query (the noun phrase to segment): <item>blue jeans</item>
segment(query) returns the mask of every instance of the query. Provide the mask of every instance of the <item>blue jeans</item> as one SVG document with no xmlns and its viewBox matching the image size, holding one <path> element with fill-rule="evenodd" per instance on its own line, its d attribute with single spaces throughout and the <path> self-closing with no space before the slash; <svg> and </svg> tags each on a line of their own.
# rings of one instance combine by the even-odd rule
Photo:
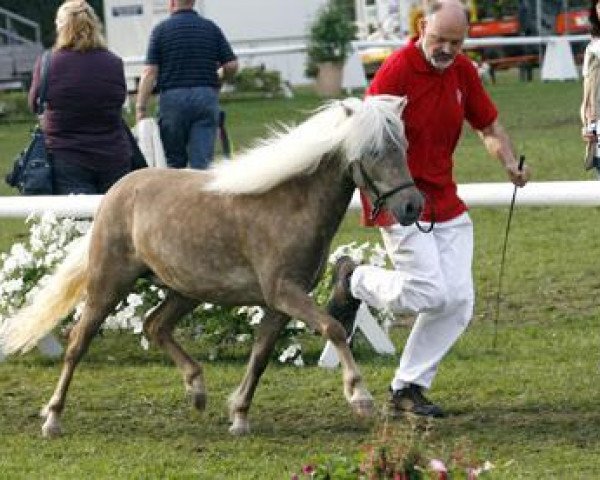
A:
<svg viewBox="0 0 600 480">
<path fill-rule="evenodd" d="M 218 93 L 213 87 L 197 87 L 193 88 L 182 88 L 172 89 L 161 92 L 159 102 L 159 128 L 168 166 L 174 168 L 187 168 L 206 169 L 213 159 L 218 123 L 219 106 L 218 101 Z"/>
</svg>

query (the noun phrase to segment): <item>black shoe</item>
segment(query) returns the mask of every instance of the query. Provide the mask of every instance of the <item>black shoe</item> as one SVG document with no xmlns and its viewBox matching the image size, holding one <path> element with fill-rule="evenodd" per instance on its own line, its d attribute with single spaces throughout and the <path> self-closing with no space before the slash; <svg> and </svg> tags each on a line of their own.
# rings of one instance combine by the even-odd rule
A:
<svg viewBox="0 0 600 480">
<path fill-rule="evenodd" d="M 327 313 L 336 319 L 344 326 L 347 336 L 350 336 L 353 330 L 356 314 L 361 302 L 353 297 L 350 292 L 350 277 L 356 266 L 353 260 L 347 256 L 341 256 L 334 265 L 331 284 L 332 290 L 329 300 L 326 307 Z"/>
<path fill-rule="evenodd" d="M 444 411 L 438 406 L 434 404 L 428 399 L 423 394 L 421 386 L 414 384 L 409 384 L 402 389 L 390 392 L 389 409 L 392 416 L 397 416 L 404 413 L 410 413 L 421 416 L 440 418 L 445 416 Z"/>
</svg>

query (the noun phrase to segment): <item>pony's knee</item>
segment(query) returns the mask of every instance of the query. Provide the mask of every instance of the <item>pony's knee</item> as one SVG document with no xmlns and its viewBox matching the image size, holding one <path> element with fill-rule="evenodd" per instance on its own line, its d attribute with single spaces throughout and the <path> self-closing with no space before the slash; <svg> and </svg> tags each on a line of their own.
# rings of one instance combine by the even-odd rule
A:
<svg viewBox="0 0 600 480">
<path fill-rule="evenodd" d="M 346 341 L 346 332 L 343 326 L 337 321 L 330 320 L 322 325 L 322 335 L 327 338 L 334 342 L 339 341 Z"/>
</svg>

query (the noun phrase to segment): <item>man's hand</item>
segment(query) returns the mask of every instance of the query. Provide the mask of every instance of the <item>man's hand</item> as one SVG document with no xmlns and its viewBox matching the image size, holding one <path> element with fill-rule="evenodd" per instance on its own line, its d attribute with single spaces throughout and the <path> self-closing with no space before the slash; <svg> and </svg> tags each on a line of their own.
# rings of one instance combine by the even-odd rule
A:
<svg viewBox="0 0 600 480">
<path fill-rule="evenodd" d="M 158 66 L 154 65 L 146 65 L 142 73 L 138 87 L 138 92 L 136 102 L 136 123 L 147 116 L 147 105 L 158 76 Z"/>
<path fill-rule="evenodd" d="M 519 187 L 523 187 L 529 180 L 531 176 L 531 171 L 528 165 L 524 164 L 521 170 L 519 170 L 517 161 L 510 163 L 506 165 L 507 174 L 511 182 L 515 185 Z"/>
</svg>

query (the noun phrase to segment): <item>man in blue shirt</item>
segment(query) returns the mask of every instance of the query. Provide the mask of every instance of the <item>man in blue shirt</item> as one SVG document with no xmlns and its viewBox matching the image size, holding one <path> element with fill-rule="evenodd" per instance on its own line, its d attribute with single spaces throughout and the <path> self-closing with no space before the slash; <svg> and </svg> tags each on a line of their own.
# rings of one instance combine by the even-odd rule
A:
<svg viewBox="0 0 600 480">
<path fill-rule="evenodd" d="M 200 16 L 193 8 L 195 0 L 167 0 L 171 16 L 157 25 L 151 33 L 144 69 L 138 89 L 135 118 L 139 121 L 146 116 L 147 102 L 155 86 L 160 94 L 159 105 L 159 126 L 168 166 L 175 168 L 207 168 L 213 157 L 218 124 L 219 109 L 218 96 L 221 80 L 233 78 L 238 68 L 237 59 L 222 31 L 214 22 Z"/>
</svg>

